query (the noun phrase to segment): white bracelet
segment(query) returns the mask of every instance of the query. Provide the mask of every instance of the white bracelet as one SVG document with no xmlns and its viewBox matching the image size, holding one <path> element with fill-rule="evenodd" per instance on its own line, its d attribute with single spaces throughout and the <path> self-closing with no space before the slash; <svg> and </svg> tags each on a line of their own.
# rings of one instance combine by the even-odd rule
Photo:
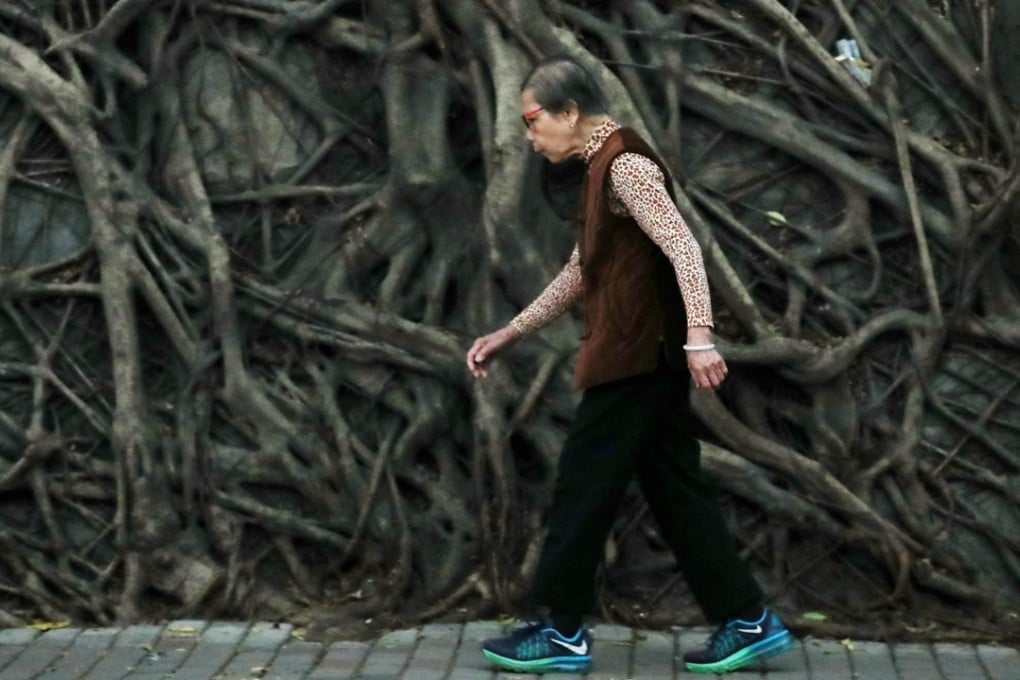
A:
<svg viewBox="0 0 1020 680">
<path fill-rule="evenodd" d="M 692 345 L 688 344 L 683 345 L 683 349 L 686 351 L 699 351 L 710 350 L 715 349 L 715 343 L 709 343 L 705 344 Z"/>
</svg>

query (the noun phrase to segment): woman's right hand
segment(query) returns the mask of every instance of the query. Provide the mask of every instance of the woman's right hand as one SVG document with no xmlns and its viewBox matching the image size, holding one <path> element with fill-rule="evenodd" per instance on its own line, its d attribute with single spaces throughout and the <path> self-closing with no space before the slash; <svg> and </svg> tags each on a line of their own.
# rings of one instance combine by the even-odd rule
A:
<svg viewBox="0 0 1020 680">
<path fill-rule="evenodd" d="M 491 361 L 510 345 L 520 337 L 520 333 L 510 324 L 501 329 L 476 339 L 467 353 L 466 358 L 469 372 L 476 378 L 485 378 L 488 374 L 488 368 Z"/>
</svg>

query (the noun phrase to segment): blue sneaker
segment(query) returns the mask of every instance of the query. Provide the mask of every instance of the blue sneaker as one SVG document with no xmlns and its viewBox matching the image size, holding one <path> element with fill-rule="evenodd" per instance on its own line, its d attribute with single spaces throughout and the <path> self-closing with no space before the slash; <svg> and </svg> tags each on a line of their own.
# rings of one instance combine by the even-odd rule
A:
<svg viewBox="0 0 1020 680">
<path fill-rule="evenodd" d="M 482 647 L 484 656 L 498 667 L 513 671 L 539 673 L 555 671 L 584 673 L 590 669 L 592 640 L 588 629 L 582 626 L 574 636 L 569 638 L 562 635 L 546 622 L 537 622 L 514 630 L 506 637 L 484 640 Z"/>
<path fill-rule="evenodd" d="M 690 671 L 698 673 L 723 673 L 741 668 L 755 661 L 780 654 L 790 649 L 793 645 L 793 637 L 775 613 L 766 609 L 760 619 L 756 621 L 731 620 L 722 625 L 709 639 L 705 648 L 684 654 L 685 667 Z"/>
</svg>

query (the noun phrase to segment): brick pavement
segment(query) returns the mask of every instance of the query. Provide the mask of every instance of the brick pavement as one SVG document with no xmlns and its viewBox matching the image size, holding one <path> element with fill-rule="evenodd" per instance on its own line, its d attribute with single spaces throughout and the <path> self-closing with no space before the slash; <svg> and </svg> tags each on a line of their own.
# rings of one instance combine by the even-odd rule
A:
<svg viewBox="0 0 1020 680">
<path fill-rule="evenodd" d="M 42 633 L 26 628 L 0 630 L 0 680 L 533 680 L 541 676 L 495 672 L 479 653 L 480 640 L 503 631 L 499 623 L 486 621 L 457 624 L 432 624 L 418 628 L 390 632 L 373 641 L 339 641 L 328 645 L 297 639 L 290 624 L 186 621 L 118 628 L 60 629 Z M 1020 649 L 990 645 L 851 642 L 809 638 L 801 641 L 789 653 L 727 677 L 780 680 L 1020 680 Z M 680 672 L 679 656 L 685 651 L 702 643 L 710 630 L 702 628 L 686 628 L 669 631 L 642 631 L 620 626 L 599 625 L 594 628 L 594 665 L 589 675 L 554 674 L 555 680 L 666 680 L 697 675 Z"/>
</svg>

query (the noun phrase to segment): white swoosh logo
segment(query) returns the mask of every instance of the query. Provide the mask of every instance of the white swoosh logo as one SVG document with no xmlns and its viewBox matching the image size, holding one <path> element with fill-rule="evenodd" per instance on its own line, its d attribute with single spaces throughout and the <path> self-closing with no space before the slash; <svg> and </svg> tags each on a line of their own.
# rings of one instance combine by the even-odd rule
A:
<svg viewBox="0 0 1020 680">
<path fill-rule="evenodd" d="M 739 632 L 751 634 L 757 634 L 762 632 L 762 629 L 760 625 L 757 625 L 753 628 L 736 628 Z"/>
<path fill-rule="evenodd" d="M 559 645 L 576 654 L 585 655 L 588 650 L 588 645 L 586 639 L 579 645 L 575 645 L 556 639 L 552 639 L 551 642 Z"/>
</svg>

